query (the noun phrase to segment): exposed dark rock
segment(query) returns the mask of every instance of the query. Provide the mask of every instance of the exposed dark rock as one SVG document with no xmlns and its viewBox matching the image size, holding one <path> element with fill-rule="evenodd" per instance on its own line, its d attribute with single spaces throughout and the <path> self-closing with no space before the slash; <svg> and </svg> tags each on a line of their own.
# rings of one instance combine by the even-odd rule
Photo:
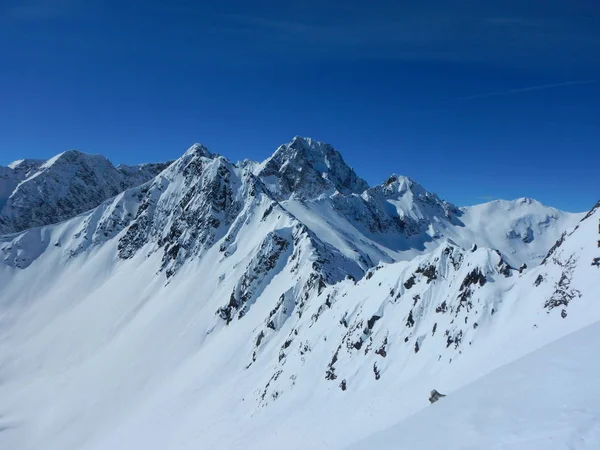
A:
<svg viewBox="0 0 600 450">
<path fill-rule="evenodd" d="M 413 275 L 405 281 L 403 285 L 404 285 L 405 289 L 409 290 L 410 289 L 416 284 L 416 279 L 415 275 Z"/>
<path fill-rule="evenodd" d="M 548 311 L 548 312 L 557 307 L 562 306 L 566 307 L 574 298 L 582 296 L 581 295 L 580 291 L 571 287 L 571 279 L 575 264 L 575 259 L 571 256 L 567 261 L 561 262 L 556 260 L 554 261 L 564 269 L 560 279 L 555 285 L 555 289 L 551 297 L 545 302 L 544 306 Z"/>
<path fill-rule="evenodd" d="M 338 377 L 335 373 L 335 363 L 336 363 L 338 359 L 338 355 L 341 348 L 341 345 L 339 345 L 336 350 L 329 364 L 326 373 L 326 377 L 324 377 L 328 380 L 334 380 Z M 345 379 L 344 381 L 343 380 L 345 386 Z"/>
<path fill-rule="evenodd" d="M 265 336 L 263 331 L 261 331 L 257 337 L 255 344 L 255 347 L 261 346 L 260 345 Z"/>
<path fill-rule="evenodd" d="M 424 267 L 419 267 L 416 271 L 416 273 L 420 273 L 421 274 L 427 278 L 427 283 L 429 283 L 434 280 L 437 279 L 437 272 L 436 267 L 432 264 L 429 265 Z"/>
<path fill-rule="evenodd" d="M 372 330 L 374 325 L 381 317 L 382 316 L 374 315 L 368 320 L 367 324 L 367 328 L 370 332 Z"/>
<path fill-rule="evenodd" d="M 374 375 L 376 380 L 379 380 L 381 378 L 381 374 L 380 371 L 377 366 L 377 365 L 376 361 L 373 365 L 373 369 Z"/>
<path fill-rule="evenodd" d="M 562 245 L 564 241 L 566 236 L 566 232 L 564 232 L 561 236 L 551 248 L 543 260 L 541 264 L 544 265 L 550 258 L 558 248 Z"/>
<path fill-rule="evenodd" d="M 447 304 L 445 300 L 437 307 L 436 308 L 436 313 L 445 313 L 447 310 Z"/>
<path fill-rule="evenodd" d="M 284 370 L 278 370 L 278 371 L 274 373 L 265 386 L 261 394 L 261 401 L 264 401 L 265 397 L 272 382 L 276 381 L 279 377 L 283 371 Z M 278 396 L 278 394 L 274 396 L 275 400 Z"/>
<path fill-rule="evenodd" d="M 347 313 L 345 313 L 343 317 L 340 320 L 340 324 L 344 326 L 346 328 L 348 328 L 348 323 L 346 317 L 347 317 Z"/>
<path fill-rule="evenodd" d="M 376 350 L 375 353 L 383 357 L 384 359 L 387 355 L 387 351 L 386 348 L 388 343 L 388 339 L 387 336 L 386 336 L 379 349 Z"/>
<path fill-rule="evenodd" d="M 462 336 L 463 336 L 462 330 L 457 331 L 459 332 L 451 336 L 449 334 L 447 337 L 447 348 L 452 344 L 454 344 L 456 349 L 459 346 L 462 340 Z"/>
<path fill-rule="evenodd" d="M 436 402 L 441 398 L 447 396 L 444 394 L 442 394 L 437 391 L 438 390 L 433 389 L 430 393 L 429 402 L 432 404 Z"/>
<path fill-rule="evenodd" d="M 478 284 L 481 286 L 485 285 L 486 281 L 487 281 L 485 276 L 478 267 L 468 274 L 466 278 L 463 281 L 460 289 L 462 290 L 470 285 Z"/>
<path fill-rule="evenodd" d="M 467 311 L 473 306 L 469 299 L 471 298 L 473 292 L 471 287 L 477 285 L 481 286 L 485 285 L 487 280 L 479 268 L 475 268 L 466 276 L 462 283 L 460 287 L 460 292 L 458 297 L 459 301 L 456 311 L 457 314 L 463 307 L 467 307 Z"/>
<path fill-rule="evenodd" d="M 599 209 L 600 209 L 600 202 L 599 200 L 589 212 L 585 215 L 581 221 L 582 222 L 588 219 Z M 599 232 L 600 234 L 600 230 L 599 228 Z"/>
</svg>

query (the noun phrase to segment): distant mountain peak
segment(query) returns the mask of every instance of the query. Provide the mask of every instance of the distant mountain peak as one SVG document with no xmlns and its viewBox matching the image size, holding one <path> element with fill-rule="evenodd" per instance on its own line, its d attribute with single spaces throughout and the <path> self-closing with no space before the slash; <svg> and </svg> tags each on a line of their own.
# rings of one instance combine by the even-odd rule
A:
<svg viewBox="0 0 600 450">
<path fill-rule="evenodd" d="M 46 164 L 51 161 L 66 160 L 73 160 L 81 158 L 89 158 L 108 159 L 101 155 L 97 154 L 93 154 L 85 152 L 75 149 L 70 149 L 65 151 L 64 151 L 45 161 Z"/>
<path fill-rule="evenodd" d="M 419 192 L 425 193 L 427 192 L 422 186 L 412 179 L 406 176 L 400 175 L 394 173 L 389 177 L 383 185 L 384 188 L 389 191 L 393 191 L 392 190 L 401 194 L 405 193 L 410 190 L 421 191 Z"/>
<path fill-rule="evenodd" d="M 340 153 L 329 144 L 305 137 L 295 136 L 291 141 L 278 147 L 274 154 L 259 166 L 258 171 L 261 177 L 272 181 L 269 185 L 274 194 L 284 198 L 292 196 L 303 198 L 314 198 L 324 195 L 330 195 L 337 191 L 344 194 L 361 193 L 369 187 L 366 181 L 359 177 L 354 171 L 344 160 Z"/>
<path fill-rule="evenodd" d="M 417 204 L 433 206 L 442 210 L 447 214 L 451 212 L 458 213 L 458 208 L 450 202 L 440 199 L 437 194 L 428 191 L 416 181 L 406 176 L 399 175 L 394 173 L 382 184 L 371 188 L 362 195 L 366 198 L 373 196 L 382 196 L 383 198 L 392 199 L 403 200 L 403 207 L 408 210 L 413 209 L 415 204 Z"/>
<path fill-rule="evenodd" d="M 140 166 L 120 166 L 116 168 L 105 156 L 85 153 L 78 150 L 69 150 L 58 154 L 46 161 L 25 159 L 14 162 L 0 173 L 0 234 L 17 232 L 30 228 L 60 222 L 97 206 L 105 200 L 114 196 L 128 188 L 142 184 L 154 177 L 170 163 L 145 164 Z"/>
</svg>

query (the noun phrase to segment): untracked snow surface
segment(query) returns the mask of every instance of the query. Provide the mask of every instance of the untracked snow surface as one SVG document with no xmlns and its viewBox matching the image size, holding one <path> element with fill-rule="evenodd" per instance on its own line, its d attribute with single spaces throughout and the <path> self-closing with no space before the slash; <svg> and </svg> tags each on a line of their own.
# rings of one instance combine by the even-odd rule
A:
<svg viewBox="0 0 600 450">
<path fill-rule="evenodd" d="M 537 351 L 488 374 L 472 383 L 454 392 L 437 403 L 382 432 L 377 433 L 347 448 L 349 450 L 378 450 L 481 449 L 527 450 L 600 449 L 600 390 L 597 385 L 600 362 L 596 356 L 600 353 L 600 324 L 595 324 L 550 344 Z"/>
<path fill-rule="evenodd" d="M 368 187 L 329 145 L 297 137 L 264 162 L 235 164 L 198 144 L 147 182 L 124 190 L 59 223 L 29 227 L 17 233 L 0 236 L 0 449 L 30 450 L 179 449 L 341 449 L 351 445 L 373 449 L 368 440 L 395 448 L 459 448 L 470 436 L 478 448 L 508 448 L 549 438 L 584 450 L 597 441 L 595 381 L 600 288 L 599 205 L 586 214 L 568 214 L 527 199 L 458 208 L 405 177 L 393 175 L 381 186 Z M 427 401 L 431 388 L 448 395 L 431 407 Z M 22 170 L 38 172 L 45 163 L 31 162 Z M 126 168 L 131 176 L 143 169 Z"/>
</svg>

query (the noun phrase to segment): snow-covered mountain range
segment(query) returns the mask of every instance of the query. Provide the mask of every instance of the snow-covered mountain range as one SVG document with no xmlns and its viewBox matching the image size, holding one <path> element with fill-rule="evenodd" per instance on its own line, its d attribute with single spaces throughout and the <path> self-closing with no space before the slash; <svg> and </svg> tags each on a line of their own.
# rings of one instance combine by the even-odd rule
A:
<svg viewBox="0 0 600 450">
<path fill-rule="evenodd" d="M 371 187 L 354 172 L 332 146 L 298 136 L 261 163 L 246 160 L 235 164 L 197 144 L 171 164 L 116 168 L 103 158 L 68 151 L 46 162 L 25 160 L 0 170 L 3 233 L 0 244 L 0 445 L 17 449 L 122 448 L 340 448 L 363 444 L 370 434 L 396 424 L 427 406 L 428 391 L 435 387 L 448 395 L 490 372 L 599 319 L 599 204 L 587 214 L 566 213 L 526 198 L 458 208 L 406 177 L 393 175 L 382 185 Z"/>
</svg>

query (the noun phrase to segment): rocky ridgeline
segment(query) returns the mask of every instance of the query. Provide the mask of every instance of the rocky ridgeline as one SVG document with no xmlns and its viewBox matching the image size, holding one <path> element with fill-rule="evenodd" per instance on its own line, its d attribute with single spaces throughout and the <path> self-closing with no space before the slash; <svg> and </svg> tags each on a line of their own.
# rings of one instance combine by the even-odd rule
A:
<svg viewBox="0 0 600 450">
<path fill-rule="evenodd" d="M 29 160 L 18 161 L 0 171 L 0 234 L 14 233 L 30 228 L 52 224 L 68 219 L 96 207 L 106 200 L 130 188 L 144 183 L 152 179 L 169 165 L 169 163 L 144 164 L 137 166 L 124 166 L 114 167 L 104 156 L 87 154 L 72 150 L 60 154 L 47 161 Z"/>
</svg>

